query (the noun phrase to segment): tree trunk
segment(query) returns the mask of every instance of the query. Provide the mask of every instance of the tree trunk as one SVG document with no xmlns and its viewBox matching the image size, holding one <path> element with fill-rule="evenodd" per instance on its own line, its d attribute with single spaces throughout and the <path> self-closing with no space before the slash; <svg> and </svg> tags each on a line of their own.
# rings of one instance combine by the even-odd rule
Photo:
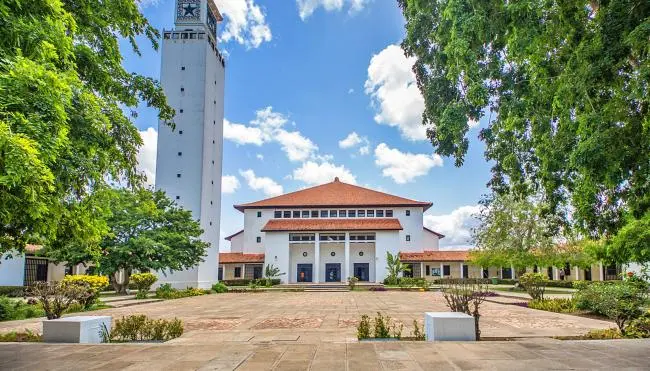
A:
<svg viewBox="0 0 650 371">
<path fill-rule="evenodd" d="M 474 313 L 475 325 L 475 331 L 476 341 L 479 341 L 480 339 L 480 333 L 479 320 L 480 316 L 478 313 Z"/>
<path fill-rule="evenodd" d="M 115 272 L 110 276 L 110 280 L 113 287 L 117 295 L 129 295 L 128 288 L 130 277 L 131 269 L 124 269 L 124 278 L 122 282 L 118 282 L 118 276 L 120 271 Z"/>
</svg>

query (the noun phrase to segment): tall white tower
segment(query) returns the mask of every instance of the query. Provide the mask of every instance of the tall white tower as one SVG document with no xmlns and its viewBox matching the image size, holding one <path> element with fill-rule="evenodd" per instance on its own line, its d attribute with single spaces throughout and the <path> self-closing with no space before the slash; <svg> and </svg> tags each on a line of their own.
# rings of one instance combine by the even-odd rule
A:
<svg viewBox="0 0 650 371">
<path fill-rule="evenodd" d="M 163 122 L 159 122 L 158 135 L 156 176 L 156 189 L 163 189 L 170 198 L 186 209 L 191 211 L 194 218 L 199 220 L 204 232 L 202 239 L 211 244 L 202 263 L 186 271 L 159 273 L 159 284 L 168 283 L 177 288 L 195 287 L 208 288 L 218 280 L 218 272 L 223 134 L 225 61 L 217 48 L 217 23 L 223 19 L 213 0 L 175 0 L 175 26 L 173 30 L 163 30 L 161 69 L 161 83 L 171 107 L 176 110 L 174 130 Z"/>
</svg>

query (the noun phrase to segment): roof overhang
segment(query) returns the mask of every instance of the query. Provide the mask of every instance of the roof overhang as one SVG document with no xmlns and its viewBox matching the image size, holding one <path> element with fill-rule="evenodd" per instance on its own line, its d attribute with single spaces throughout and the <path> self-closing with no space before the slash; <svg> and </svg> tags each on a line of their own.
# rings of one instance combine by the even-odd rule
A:
<svg viewBox="0 0 650 371">
<path fill-rule="evenodd" d="M 441 239 L 445 237 L 445 235 L 441 234 L 430 229 L 426 227 L 423 227 L 423 229 L 431 233 L 436 235 L 439 239 Z"/>
<path fill-rule="evenodd" d="M 219 253 L 219 264 L 224 264 L 247 263 L 264 263 L 265 258 L 265 254 L 255 254 L 233 253 Z"/>
<path fill-rule="evenodd" d="M 242 212 L 246 209 L 304 209 L 312 208 L 335 209 L 364 208 L 380 208 L 403 207 L 422 207 L 424 212 L 432 206 L 432 203 L 428 203 L 422 202 L 423 203 L 397 204 L 379 204 L 381 205 L 373 204 L 330 204 L 296 205 L 284 205 L 280 204 L 274 205 L 251 205 L 245 204 L 233 205 L 234 208 Z"/>
<path fill-rule="evenodd" d="M 237 236 L 238 235 L 243 233 L 244 231 L 243 229 L 229 236 L 225 237 L 225 240 L 230 241 L 231 241 L 232 238 Z"/>
</svg>

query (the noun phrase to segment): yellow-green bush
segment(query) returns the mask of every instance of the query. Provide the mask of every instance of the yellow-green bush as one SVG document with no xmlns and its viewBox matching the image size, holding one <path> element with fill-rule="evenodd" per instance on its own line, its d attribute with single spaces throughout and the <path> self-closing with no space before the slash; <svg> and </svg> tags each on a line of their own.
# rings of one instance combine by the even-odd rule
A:
<svg viewBox="0 0 650 371">
<path fill-rule="evenodd" d="M 575 312 L 577 308 L 576 307 L 575 303 L 572 299 L 558 298 L 551 299 L 541 299 L 533 300 L 529 301 L 528 306 L 529 308 L 559 313 L 566 313 Z"/>
<path fill-rule="evenodd" d="M 108 287 L 109 283 L 108 277 L 104 276 L 86 275 L 68 275 L 64 277 L 63 282 L 68 283 L 73 283 L 84 282 L 88 284 L 92 289 L 98 292 L 102 291 Z"/>
<path fill-rule="evenodd" d="M 620 331 L 614 328 L 607 329 L 598 329 L 589 331 L 583 338 L 597 340 L 615 339 L 619 339 L 622 337 Z"/>
<path fill-rule="evenodd" d="M 132 281 L 136 288 L 139 292 L 146 292 L 150 291 L 151 286 L 157 281 L 157 275 L 150 273 L 138 273 L 136 274 L 132 274 L 130 277 L 131 283 Z"/>
</svg>

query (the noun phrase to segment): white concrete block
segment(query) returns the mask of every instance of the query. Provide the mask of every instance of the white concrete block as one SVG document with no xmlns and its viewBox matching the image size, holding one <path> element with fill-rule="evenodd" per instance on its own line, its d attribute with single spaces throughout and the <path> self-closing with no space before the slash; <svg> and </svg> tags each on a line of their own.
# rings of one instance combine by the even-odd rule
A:
<svg viewBox="0 0 650 371">
<path fill-rule="evenodd" d="M 111 316 L 75 316 L 73 317 L 67 317 L 54 320 L 47 320 L 43 321 L 43 342 L 70 343 L 102 343 L 102 332 L 105 326 L 109 334 L 111 330 Z"/>
<path fill-rule="evenodd" d="M 426 312 L 424 320 L 424 330 L 427 341 L 475 341 L 476 339 L 474 318 L 464 313 L 456 312 Z"/>
</svg>

